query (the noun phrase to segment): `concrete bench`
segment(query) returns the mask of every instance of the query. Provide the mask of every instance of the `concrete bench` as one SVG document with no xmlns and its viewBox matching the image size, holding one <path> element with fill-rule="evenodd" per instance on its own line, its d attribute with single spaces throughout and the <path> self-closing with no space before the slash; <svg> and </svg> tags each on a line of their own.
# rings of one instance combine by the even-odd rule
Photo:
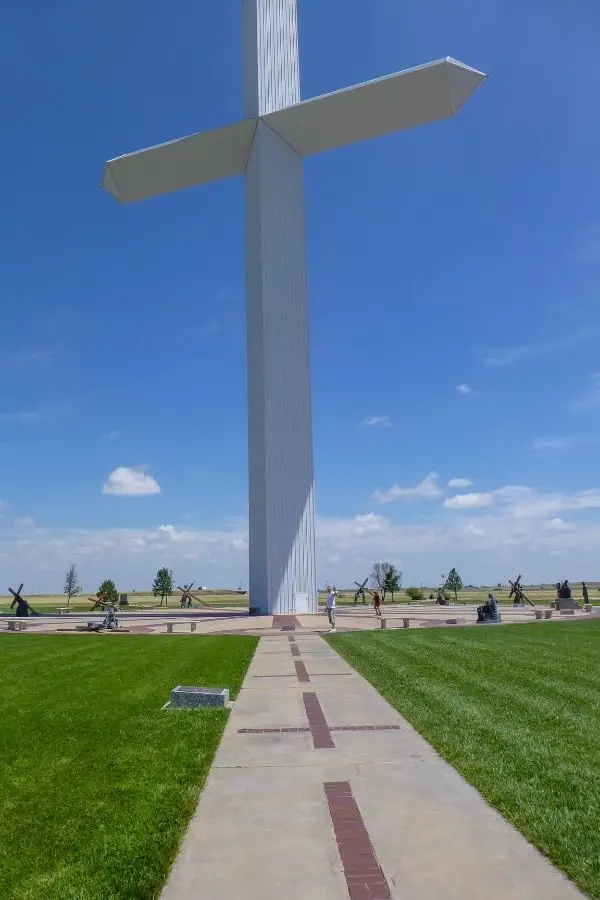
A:
<svg viewBox="0 0 600 900">
<path fill-rule="evenodd" d="M 583 606 L 585 612 L 592 612 L 593 607 L 592 606 L 591 604 L 585 604 L 584 607 Z"/>
<path fill-rule="evenodd" d="M 28 625 L 24 622 L 20 621 L 9 620 L 7 624 L 9 631 L 15 632 L 26 631 Z"/>
<path fill-rule="evenodd" d="M 58 615 L 67 615 L 71 613 L 71 608 L 69 607 L 58 607 L 57 610 Z"/>
<path fill-rule="evenodd" d="M 536 620 L 540 620 L 544 618 L 544 611 L 540 609 L 535 609 L 534 611 Z"/>
<path fill-rule="evenodd" d="M 551 619 L 553 614 L 553 610 L 551 609 L 547 610 L 544 610 L 544 619 Z"/>
</svg>

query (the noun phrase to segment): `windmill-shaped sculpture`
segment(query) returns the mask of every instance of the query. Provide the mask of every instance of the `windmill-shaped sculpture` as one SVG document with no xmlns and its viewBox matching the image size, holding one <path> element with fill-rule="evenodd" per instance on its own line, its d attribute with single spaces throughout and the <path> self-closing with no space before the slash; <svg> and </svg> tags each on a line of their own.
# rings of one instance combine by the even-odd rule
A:
<svg viewBox="0 0 600 900">
<path fill-rule="evenodd" d="M 198 596 L 196 592 L 192 592 L 193 582 L 188 585 L 184 584 L 183 588 L 179 586 L 176 588 L 182 593 L 182 597 L 180 599 L 180 604 L 181 608 L 191 608 L 192 604 L 192 600 L 196 600 L 200 604 L 208 608 L 212 608 L 211 606 Z"/>
<path fill-rule="evenodd" d="M 520 573 L 514 582 L 509 580 L 509 584 L 511 585 L 511 589 L 509 593 L 509 600 L 514 597 L 513 604 L 516 605 L 523 605 L 523 601 L 527 601 L 531 606 L 535 605 L 525 594 L 520 582 L 522 577 Z"/>
<path fill-rule="evenodd" d="M 366 603 L 366 599 L 365 592 L 372 593 L 366 586 L 368 581 L 368 577 L 361 583 L 356 581 L 353 583 L 357 586 L 357 590 L 355 592 L 355 606 L 359 596 L 361 596 L 363 605 Z"/>
<path fill-rule="evenodd" d="M 101 185 L 120 202 L 128 203 L 243 174 L 245 178 L 246 214 L 246 276 L 249 480 L 249 590 L 252 611 L 264 614 L 317 613 L 318 606 L 315 549 L 312 419 L 311 415 L 305 225 L 303 191 L 303 158 L 454 116 L 486 76 L 450 57 L 309 100 L 301 101 L 297 13 L 297 0 L 242 0 L 244 59 L 244 118 L 236 123 L 112 159 L 105 166 Z"/>
</svg>

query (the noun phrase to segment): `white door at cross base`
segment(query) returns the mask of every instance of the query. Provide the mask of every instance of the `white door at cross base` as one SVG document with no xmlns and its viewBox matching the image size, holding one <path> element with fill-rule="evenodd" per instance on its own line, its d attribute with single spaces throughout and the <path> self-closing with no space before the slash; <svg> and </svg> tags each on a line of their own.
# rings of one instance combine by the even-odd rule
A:
<svg viewBox="0 0 600 900">
<path fill-rule="evenodd" d="M 309 611 L 309 601 L 307 593 L 295 593 L 294 610 L 295 614 L 307 614 Z"/>
</svg>

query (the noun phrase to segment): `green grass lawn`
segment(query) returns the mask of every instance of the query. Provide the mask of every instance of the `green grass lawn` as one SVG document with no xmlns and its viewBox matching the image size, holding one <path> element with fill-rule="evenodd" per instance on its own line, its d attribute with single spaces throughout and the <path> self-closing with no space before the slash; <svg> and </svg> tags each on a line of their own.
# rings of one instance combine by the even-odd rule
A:
<svg viewBox="0 0 600 900">
<path fill-rule="evenodd" d="M 196 803 L 229 714 L 226 710 L 186 711 L 160 709 L 177 683 L 227 687 L 236 696 L 258 640 L 252 637 L 52 636 L 0 635 L 0 895 L 3 900 L 119 900 L 158 897 Z"/>
<path fill-rule="evenodd" d="M 499 810 L 593 899 L 600 900 L 600 853 L 597 846 L 600 829 L 600 622 L 585 622 L 416 631 L 347 633 L 328 637 L 329 643 L 369 680 L 390 703 L 414 725 L 421 734 Z"/>
</svg>

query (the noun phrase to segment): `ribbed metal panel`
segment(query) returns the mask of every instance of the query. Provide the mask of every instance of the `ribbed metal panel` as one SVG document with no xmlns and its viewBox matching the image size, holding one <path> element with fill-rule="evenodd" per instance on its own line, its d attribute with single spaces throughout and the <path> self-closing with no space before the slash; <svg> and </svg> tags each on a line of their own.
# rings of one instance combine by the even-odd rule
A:
<svg viewBox="0 0 600 900">
<path fill-rule="evenodd" d="M 313 466 L 308 319 L 302 160 L 285 142 L 263 123 L 259 123 L 246 174 L 247 298 L 250 540 L 250 602 L 265 613 L 296 613 L 296 594 L 308 594 L 308 613 L 317 611 L 315 559 Z"/>
<path fill-rule="evenodd" d="M 300 82 L 297 15 L 297 0 L 243 0 L 243 20 L 245 116 L 258 117 L 300 102 Z"/>
</svg>

